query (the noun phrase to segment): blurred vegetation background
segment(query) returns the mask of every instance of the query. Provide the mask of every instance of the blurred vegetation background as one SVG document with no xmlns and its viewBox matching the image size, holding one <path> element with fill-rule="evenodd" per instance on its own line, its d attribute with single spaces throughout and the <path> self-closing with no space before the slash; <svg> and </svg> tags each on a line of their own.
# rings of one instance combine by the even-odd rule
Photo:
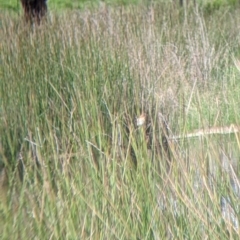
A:
<svg viewBox="0 0 240 240">
<path fill-rule="evenodd" d="M 198 1 L 200 7 L 191 5 L 179 7 L 179 2 L 167 1 L 109 1 L 105 4 L 99 1 L 50 1 L 48 19 L 38 26 L 24 23 L 20 2 L 16 1 L 1 1 L 0 24 L 0 227 L 1 239 L 182 239 L 239 239 L 240 193 L 239 180 L 240 176 L 240 147 L 239 134 L 210 135 L 192 139 L 182 138 L 177 141 L 170 141 L 173 135 L 183 135 L 197 129 L 226 126 L 240 123 L 239 107 L 240 103 L 240 30 L 240 10 L 237 1 Z M 147 113 L 147 120 L 143 126 L 136 126 L 136 121 L 142 113 Z"/>
<path fill-rule="evenodd" d="M 166 3 L 172 3 L 177 5 L 182 2 L 179 0 L 101 0 L 48 0 L 48 6 L 50 10 L 76 9 L 79 9 L 96 7 L 102 4 L 113 5 L 118 5 L 139 4 L 143 4 Z M 240 2 L 239 0 L 182 0 L 183 6 L 184 5 L 190 5 L 196 3 L 203 7 L 206 11 L 210 11 L 218 9 L 222 7 L 236 7 Z M 20 10 L 20 0 L 0 0 L 0 10 L 9 10 L 17 12 Z"/>
</svg>

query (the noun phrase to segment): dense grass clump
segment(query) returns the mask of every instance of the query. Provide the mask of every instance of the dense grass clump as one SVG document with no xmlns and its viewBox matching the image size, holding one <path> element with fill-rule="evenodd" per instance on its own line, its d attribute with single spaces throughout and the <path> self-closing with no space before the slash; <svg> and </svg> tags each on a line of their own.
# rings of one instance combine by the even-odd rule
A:
<svg viewBox="0 0 240 240">
<path fill-rule="evenodd" d="M 170 138 L 174 135 L 183 135 L 195 129 L 229 125 L 239 123 L 239 112 L 240 90 L 238 64 L 240 34 L 236 24 L 240 19 L 239 10 L 216 11 L 212 16 L 206 16 L 198 8 L 178 9 L 173 5 L 164 3 L 145 6 L 108 7 L 104 5 L 95 10 L 69 11 L 59 14 L 51 13 L 47 22 L 37 26 L 25 26 L 19 17 L 3 15 L 0 27 L 0 133 L 0 160 L 1 164 L 0 181 L 0 229 L 3 239 L 29 239 L 33 238 L 44 239 L 54 238 L 75 239 L 226 239 L 239 237 L 239 160 L 239 136 L 228 134 L 175 141 Z M 142 114 L 146 114 L 147 122 L 142 126 L 136 126 L 136 119 Z"/>
</svg>

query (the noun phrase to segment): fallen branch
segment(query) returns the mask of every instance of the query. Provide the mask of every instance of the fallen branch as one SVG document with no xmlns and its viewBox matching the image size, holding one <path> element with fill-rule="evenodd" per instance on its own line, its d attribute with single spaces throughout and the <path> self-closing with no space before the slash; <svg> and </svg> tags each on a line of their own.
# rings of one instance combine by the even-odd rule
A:
<svg viewBox="0 0 240 240">
<path fill-rule="evenodd" d="M 169 140 L 176 140 L 186 138 L 200 137 L 202 136 L 218 134 L 227 134 L 236 133 L 240 132 L 240 127 L 239 125 L 231 124 L 230 126 L 218 127 L 212 127 L 205 129 L 200 129 L 193 131 L 195 132 L 188 133 L 184 135 L 178 135 L 170 137 L 169 136 Z"/>
</svg>

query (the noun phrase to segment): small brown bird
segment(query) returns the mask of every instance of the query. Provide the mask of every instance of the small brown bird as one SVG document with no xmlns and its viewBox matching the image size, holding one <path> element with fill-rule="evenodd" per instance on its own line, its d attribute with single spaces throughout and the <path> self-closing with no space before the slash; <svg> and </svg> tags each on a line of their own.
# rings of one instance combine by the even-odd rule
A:
<svg viewBox="0 0 240 240">
<path fill-rule="evenodd" d="M 138 127 L 144 125 L 146 121 L 146 115 L 147 114 L 143 113 L 138 117 L 136 119 L 136 124 Z"/>
</svg>

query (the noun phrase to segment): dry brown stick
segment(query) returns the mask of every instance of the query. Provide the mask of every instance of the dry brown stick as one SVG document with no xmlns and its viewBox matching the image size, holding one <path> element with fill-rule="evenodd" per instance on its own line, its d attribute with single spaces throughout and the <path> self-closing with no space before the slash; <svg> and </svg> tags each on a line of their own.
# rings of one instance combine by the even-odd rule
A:
<svg viewBox="0 0 240 240">
<path fill-rule="evenodd" d="M 170 137 L 168 138 L 171 140 L 176 140 L 186 138 L 199 137 L 208 135 L 221 134 L 227 134 L 236 133 L 240 132 L 240 127 L 239 125 L 231 124 L 230 126 L 218 127 L 212 127 L 204 129 L 200 129 L 193 131 L 195 132 L 188 133 L 184 135 L 178 135 Z"/>
</svg>

